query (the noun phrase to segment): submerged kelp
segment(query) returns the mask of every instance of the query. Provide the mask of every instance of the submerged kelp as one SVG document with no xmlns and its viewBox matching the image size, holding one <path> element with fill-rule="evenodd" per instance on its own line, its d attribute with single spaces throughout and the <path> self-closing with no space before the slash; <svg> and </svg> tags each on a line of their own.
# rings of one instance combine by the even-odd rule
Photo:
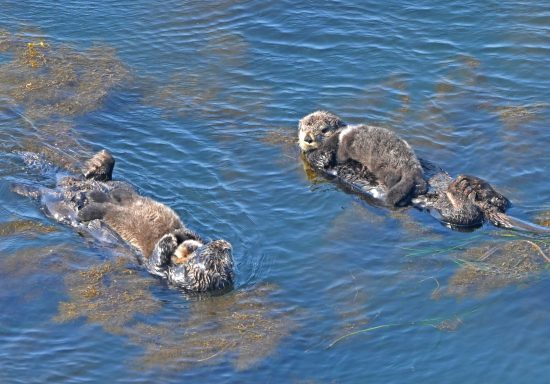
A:
<svg viewBox="0 0 550 384">
<path fill-rule="evenodd" d="M 500 288 L 513 284 L 518 284 L 528 282 L 550 266 L 550 243 L 531 239 L 517 239 L 519 240 L 494 242 L 469 249 L 456 257 L 456 262 L 461 266 L 450 279 L 447 289 L 447 293 L 454 296 L 483 295 Z"/>
<path fill-rule="evenodd" d="M 31 220 L 17 220 L 0 223 L 0 237 L 4 237 L 22 234 L 36 235 L 41 234 L 54 232 L 58 230 L 58 228 L 35 221 Z"/>
<path fill-rule="evenodd" d="M 87 318 L 89 322 L 99 324 L 108 332 L 124 335 L 126 326 L 139 314 L 149 314 L 158 311 L 161 307 L 160 302 L 154 298 L 148 288 L 155 280 L 144 276 L 134 270 L 127 267 L 128 259 L 120 258 L 115 261 L 109 261 L 98 265 L 94 265 L 84 270 L 74 271 L 68 274 L 65 279 L 70 299 L 71 300 L 59 303 L 59 313 L 54 319 L 59 322 L 65 322 L 81 317 Z"/>
<path fill-rule="evenodd" d="M 93 46 L 81 52 L 71 47 L 48 41 L 44 38 L 13 36 L 4 31 L 2 40 L 5 51 L 12 54 L 12 60 L 0 65 L 0 95 L 10 97 L 14 103 L 24 108 L 26 117 L 33 120 L 43 119 L 58 115 L 72 116 L 82 114 L 95 109 L 101 104 L 110 90 L 129 78 L 129 70 L 118 60 L 115 49 L 105 46 Z"/>
<path fill-rule="evenodd" d="M 6 106 L 19 120 L 19 124 L 26 129 L 7 133 L 12 149 L 43 153 L 56 165 L 73 169 L 78 159 L 88 156 L 90 151 L 81 144 L 79 138 L 74 133 L 74 117 L 90 112 L 100 107 L 109 93 L 130 78 L 130 71 L 118 58 L 115 50 L 111 47 L 97 45 L 84 49 L 73 47 L 49 40 L 40 32 L 12 34 L 7 31 L 0 31 L 0 50 L 8 60 L 0 61 L 0 99 L 8 102 Z"/>
<path fill-rule="evenodd" d="M 63 275 L 71 268 L 71 264 L 78 263 L 78 259 L 73 248 L 66 245 L 61 245 L 50 247 L 26 247 L 13 252 L 2 252 L 0 259 L 0 297 L 14 299 L 21 302 L 27 302 L 47 299 L 49 295 L 58 293 L 58 287 Z"/>
<path fill-rule="evenodd" d="M 65 272 L 69 269 L 69 264 L 76 259 L 72 256 L 73 251 L 70 247 L 60 246 L 54 247 L 30 247 L 21 249 L 8 255 L 4 255 L 0 260 L 0 273 L 5 277 L 2 279 L 19 279 L 23 277 L 28 278 L 34 275 L 40 275 L 44 276 L 48 275 L 52 276 L 61 272 Z"/>
<path fill-rule="evenodd" d="M 550 211 L 547 211 L 540 214 L 535 218 L 535 222 L 540 225 L 550 227 Z"/>
<path fill-rule="evenodd" d="M 190 303 L 189 314 L 183 314 L 184 319 L 180 322 L 169 322 L 158 325 L 142 324 L 133 329 L 132 339 L 138 344 L 147 348 L 140 364 L 148 366 L 160 366 L 167 369 L 181 369 L 190 368 L 199 364 L 213 363 L 229 359 L 238 370 L 247 369 L 273 352 L 281 340 L 290 333 L 294 326 L 288 313 L 269 297 L 275 290 L 274 286 L 265 285 L 248 291 L 233 292 L 222 296 L 205 298 Z"/>
<path fill-rule="evenodd" d="M 272 353 L 282 338 L 292 330 L 292 322 L 276 303 L 271 303 L 269 296 L 275 289 L 271 286 L 264 286 L 250 291 L 232 292 L 222 296 L 205 296 L 189 303 L 189 310 L 181 312 L 181 320 L 171 318 L 159 323 L 150 323 L 136 321 L 162 310 L 162 303 L 150 292 L 150 286 L 157 281 L 128 267 L 128 261 L 122 258 L 116 261 L 99 264 L 84 270 L 71 272 L 65 278 L 70 300 L 59 303 L 59 313 L 54 319 L 59 322 L 66 322 L 82 317 L 91 323 L 99 324 L 108 332 L 128 337 L 145 351 L 139 365 L 173 369 L 191 367 L 200 363 L 212 362 L 230 358 L 237 369 L 245 369 Z"/>
<path fill-rule="evenodd" d="M 175 72 L 170 73 L 167 77 L 153 80 L 150 88 L 145 91 L 145 102 L 159 108 L 169 117 L 200 118 L 209 121 L 209 126 L 225 128 L 242 129 L 249 127 L 258 127 L 261 123 L 267 101 L 272 93 L 270 89 L 259 83 L 252 83 L 241 90 L 235 90 L 228 92 L 229 85 L 245 81 L 250 81 L 247 69 L 249 65 L 249 44 L 238 33 L 227 30 L 215 28 L 208 30 L 206 34 L 199 22 L 208 22 L 204 20 L 197 20 L 197 27 L 204 36 L 205 42 L 192 56 L 187 55 L 180 60 L 186 66 Z"/>
<path fill-rule="evenodd" d="M 512 105 L 504 106 L 499 106 L 495 107 L 495 111 L 498 115 L 502 123 L 509 129 L 517 129 L 521 125 L 537 119 L 544 108 L 548 108 L 549 104 L 539 103 L 534 104 L 517 106 Z"/>
</svg>

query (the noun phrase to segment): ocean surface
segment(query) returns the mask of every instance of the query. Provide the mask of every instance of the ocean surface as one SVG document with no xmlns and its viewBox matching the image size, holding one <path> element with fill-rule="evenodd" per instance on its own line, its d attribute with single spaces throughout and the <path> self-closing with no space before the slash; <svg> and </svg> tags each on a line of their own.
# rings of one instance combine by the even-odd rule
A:
<svg viewBox="0 0 550 384">
<path fill-rule="evenodd" d="M 0 383 L 9 383 L 500 383 L 549 383 L 550 375 L 549 238 L 487 226 L 464 233 L 446 228 L 427 213 L 411 208 L 394 211 L 374 205 L 314 176 L 304 167 L 297 148 L 298 119 L 317 109 L 328 109 L 349 123 L 369 123 L 389 127 L 408 141 L 420 157 L 433 161 L 454 176 L 465 172 L 488 180 L 514 203 L 508 214 L 524 220 L 550 226 L 550 4 L 546 1 L 366 1 L 362 2 L 264 1 L 2 1 L 0 5 Z M 131 182 L 140 192 L 173 207 L 189 227 L 208 238 L 225 238 L 233 244 L 237 271 L 236 289 L 222 296 L 188 296 L 143 271 L 127 247 L 101 243 L 47 217 L 37 201 L 17 195 L 10 188 L 15 183 L 52 186 L 54 166 L 75 173 L 82 161 L 104 147 L 116 156 L 115 178 Z M 48 173 L 23 161 L 31 155 L 50 164 Z"/>
</svg>

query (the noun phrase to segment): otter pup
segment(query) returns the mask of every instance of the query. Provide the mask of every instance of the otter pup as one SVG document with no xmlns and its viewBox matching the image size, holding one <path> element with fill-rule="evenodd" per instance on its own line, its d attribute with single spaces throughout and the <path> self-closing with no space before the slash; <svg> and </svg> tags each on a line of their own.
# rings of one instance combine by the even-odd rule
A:
<svg viewBox="0 0 550 384">
<path fill-rule="evenodd" d="M 348 126 L 337 116 L 325 111 L 316 111 L 302 118 L 299 123 L 299 145 L 307 160 L 315 169 L 329 175 L 339 177 L 345 174 L 344 179 L 349 180 L 358 169 L 364 169 L 386 189 L 385 202 L 390 206 L 406 206 L 414 196 L 424 194 L 427 190 L 427 184 L 424 179 L 422 167 L 414 152 L 408 143 L 386 128 L 364 125 Z"/>
<path fill-rule="evenodd" d="M 455 180 L 440 168 L 428 161 L 417 159 L 408 144 L 386 129 L 367 126 L 347 126 L 337 115 L 324 111 L 317 111 L 302 118 L 299 123 L 299 142 L 303 158 L 316 171 L 339 182 L 349 189 L 371 200 L 386 194 L 386 202 L 402 205 L 410 201 L 414 207 L 428 210 L 442 222 L 455 229 L 481 226 L 486 220 L 496 226 L 516 229 L 539 233 L 549 233 L 549 229 L 508 216 L 504 213 L 511 205 L 509 200 L 497 191 L 486 181 L 473 176 L 459 175 Z"/>
<path fill-rule="evenodd" d="M 41 188 L 35 189 L 19 185 L 14 187 L 15 192 L 33 197 L 40 197 L 48 213 L 59 221 L 79 228 L 104 224 L 137 251 L 139 260 L 149 272 L 167 279 L 170 283 L 191 292 L 200 292 L 229 289 L 234 282 L 232 247 L 227 241 L 221 240 L 206 242 L 184 225 L 176 213 L 170 208 L 149 198 L 140 195 L 127 183 L 111 180 L 115 161 L 107 151 L 100 151 L 85 163 L 81 176 L 69 176 L 60 178 L 55 189 Z"/>
</svg>

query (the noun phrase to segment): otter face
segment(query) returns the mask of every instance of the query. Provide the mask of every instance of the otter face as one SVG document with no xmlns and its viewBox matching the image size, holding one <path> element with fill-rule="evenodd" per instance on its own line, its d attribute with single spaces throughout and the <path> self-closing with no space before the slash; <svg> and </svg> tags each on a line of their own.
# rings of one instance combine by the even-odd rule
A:
<svg viewBox="0 0 550 384">
<path fill-rule="evenodd" d="M 337 116 L 327 111 L 316 111 L 306 116 L 299 121 L 299 146 L 304 153 L 315 149 L 319 147 L 337 130 L 347 125 Z"/>
</svg>

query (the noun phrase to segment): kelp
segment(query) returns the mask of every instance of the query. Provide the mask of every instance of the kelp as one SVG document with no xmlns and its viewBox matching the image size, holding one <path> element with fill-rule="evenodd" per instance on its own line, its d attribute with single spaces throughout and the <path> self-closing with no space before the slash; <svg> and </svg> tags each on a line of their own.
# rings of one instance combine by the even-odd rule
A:
<svg viewBox="0 0 550 384">
<path fill-rule="evenodd" d="M 116 88 L 121 86 L 131 78 L 130 70 L 120 61 L 115 50 L 107 45 L 93 45 L 89 47 L 76 47 L 49 40 L 39 31 L 23 32 L 15 34 L 0 29 L 0 52 L 5 60 L 0 60 L 0 98 L 11 114 L 18 117 L 22 128 L 11 133 L 9 141 L 13 141 L 11 150 L 30 151 L 45 154 L 52 163 L 75 171 L 77 161 L 90 155 L 90 150 L 84 146 L 75 131 L 75 117 L 95 110 L 101 107 L 109 94 Z"/>
<path fill-rule="evenodd" d="M 6 96 L 23 109 L 26 118 L 34 121 L 57 116 L 71 116 L 80 115 L 98 108 L 111 89 L 119 85 L 129 78 L 130 72 L 119 60 L 114 49 L 107 46 L 96 45 L 81 51 L 69 46 L 47 41 L 45 38 L 14 36 L 5 31 L 0 36 L 0 46 L 7 52 L 12 54 L 12 60 L 0 65 L 0 96 Z"/>
<path fill-rule="evenodd" d="M 19 219 L 21 220 L 16 220 L 0 223 L 0 237 L 5 237 L 23 234 L 37 235 L 42 234 L 54 232 L 58 231 L 58 228 L 48 225 L 42 223 L 37 221 L 31 220 Z"/>
<path fill-rule="evenodd" d="M 446 294 L 461 297 L 471 295 L 483 296 L 492 291 L 511 285 L 517 285 L 529 282 L 550 266 L 550 261 L 548 257 L 550 250 L 550 243 L 527 238 L 508 241 L 494 241 L 467 249 L 454 257 L 459 268 L 450 279 Z"/>
<path fill-rule="evenodd" d="M 161 308 L 160 302 L 152 296 L 148 288 L 155 280 L 145 278 L 132 269 L 126 267 L 128 261 L 122 257 L 115 261 L 110 261 L 95 265 L 83 270 L 74 271 L 66 275 L 65 280 L 70 300 L 59 302 L 58 314 L 54 320 L 58 322 L 66 322 L 81 317 L 86 318 L 89 322 L 101 325 L 106 331 L 117 334 L 125 334 L 127 325 L 138 315 L 154 313 Z"/>
<path fill-rule="evenodd" d="M 157 325 L 145 324 L 138 324 L 134 330 L 132 340 L 139 345 L 145 346 L 145 353 L 138 364 L 146 366 L 158 366 L 168 369 L 183 369 L 202 364 L 210 364 L 229 359 L 237 370 L 244 370 L 254 365 L 272 353 L 283 338 L 295 327 L 289 315 L 276 303 L 271 302 L 269 297 L 277 287 L 265 285 L 247 291 L 233 292 L 222 296 L 205 298 L 190 303 L 189 316 L 178 322 L 169 322 Z"/>
<path fill-rule="evenodd" d="M 144 354 L 136 364 L 141 367 L 168 369 L 183 369 L 203 364 L 230 359 L 237 369 L 247 369 L 273 352 L 282 338 L 288 335 L 293 326 L 289 316 L 276 304 L 271 303 L 269 296 L 275 291 L 275 287 L 267 285 L 246 291 L 231 292 L 222 296 L 205 296 L 190 300 L 188 310 L 183 311 L 180 319 L 171 318 L 158 321 L 155 316 L 163 307 L 162 302 L 151 293 L 150 286 L 157 281 L 128 267 L 128 261 L 123 258 L 95 265 L 85 269 L 69 273 L 65 279 L 70 300 L 60 302 L 55 322 L 68 322 L 82 317 L 91 323 L 101 325 L 105 331 L 127 337 L 135 344 L 144 349 Z"/>
</svg>

